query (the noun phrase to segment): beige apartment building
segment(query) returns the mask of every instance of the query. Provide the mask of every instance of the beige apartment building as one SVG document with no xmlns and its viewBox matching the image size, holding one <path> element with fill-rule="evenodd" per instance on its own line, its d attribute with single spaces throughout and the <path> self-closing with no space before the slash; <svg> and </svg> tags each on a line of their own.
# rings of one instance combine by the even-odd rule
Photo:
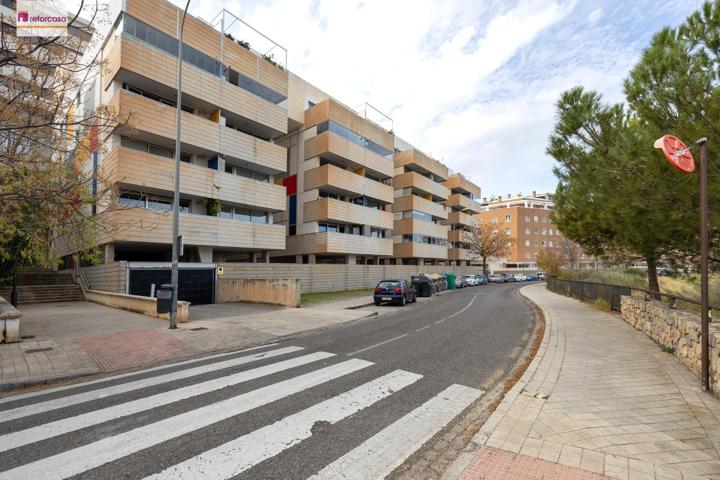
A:
<svg viewBox="0 0 720 480">
<path fill-rule="evenodd" d="M 394 242 L 393 263 L 411 265 L 432 265 L 445 264 L 448 259 L 448 227 L 446 223 L 448 216 L 448 209 L 444 204 L 450 196 L 450 190 L 442 184 L 449 178 L 447 166 L 399 140 L 396 145 L 400 147 L 394 157 L 394 175 L 393 179 L 394 201 L 392 208 L 394 219 L 393 238 Z"/>
<path fill-rule="evenodd" d="M 471 182 L 460 173 L 449 175 L 451 176 L 442 184 L 451 191 L 446 204 L 449 210 L 448 218 L 445 223 L 449 226 L 448 239 L 448 259 L 452 265 L 468 265 L 475 257 L 468 248 L 467 233 L 476 225 L 477 219 L 473 216 L 481 212 L 482 207 L 478 200 L 481 193 L 480 187 Z"/>
<path fill-rule="evenodd" d="M 184 247 L 182 262 L 268 261 L 270 252 L 285 249 L 285 226 L 273 224 L 274 213 L 285 210 L 286 194 L 284 186 L 276 184 L 275 178 L 286 171 L 286 148 L 274 141 L 288 132 L 288 72 L 269 57 L 264 57 L 203 20 L 187 15 L 183 40 L 183 70 L 180 226 Z M 170 260 L 172 223 L 171 209 L 174 183 L 177 47 L 176 30 L 182 11 L 166 0 L 124 0 L 100 51 L 104 65 L 97 82 L 97 101 L 112 107 L 127 124 L 100 134 L 101 149 L 94 153 L 92 161 L 104 180 L 117 187 L 117 205 L 98 212 L 110 227 L 100 232 L 98 240 L 107 262 L 118 261 L 166 262 Z"/>
<path fill-rule="evenodd" d="M 493 198 L 489 200 L 483 198 L 481 211 L 475 216 L 480 222 L 490 224 L 499 231 L 504 231 L 511 239 L 510 253 L 507 257 L 490 266 L 492 271 L 508 271 L 523 270 L 536 271 L 538 268 L 536 259 L 539 252 L 544 249 L 554 249 L 561 250 L 563 242 L 567 241 L 553 223 L 550 216 L 554 206 L 553 195 L 549 193 L 541 194 L 534 193 L 530 195 L 521 195 Z M 595 259 L 581 251 L 579 261 L 579 268 L 590 268 L 595 264 Z"/>
<path fill-rule="evenodd" d="M 389 236 L 393 226 L 393 215 L 390 209 L 393 199 L 392 177 L 394 137 L 391 126 L 383 126 L 326 94 L 291 73 L 289 114 L 292 130 L 280 143 L 288 148 L 288 171 L 281 180 L 287 191 L 288 198 L 286 211 L 276 215 L 278 222 L 287 226 L 287 243 L 285 251 L 273 255 L 272 262 L 317 263 L 378 264 L 393 255 L 393 243 Z"/>
</svg>

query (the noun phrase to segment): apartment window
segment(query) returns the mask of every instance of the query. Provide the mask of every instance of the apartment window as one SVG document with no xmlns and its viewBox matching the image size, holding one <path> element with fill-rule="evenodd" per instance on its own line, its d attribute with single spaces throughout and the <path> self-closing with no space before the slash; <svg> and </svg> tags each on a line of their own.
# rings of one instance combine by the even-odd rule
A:
<svg viewBox="0 0 720 480">
<path fill-rule="evenodd" d="M 538 223 L 539 219 L 537 215 L 535 215 L 534 218 L 534 222 L 537 223 Z"/>
<path fill-rule="evenodd" d="M 290 225 L 288 229 L 288 235 L 292 236 L 296 235 L 297 231 L 297 229 L 296 225 Z"/>
<path fill-rule="evenodd" d="M 160 211 L 170 211 L 172 208 L 173 198 L 168 196 L 148 195 L 138 192 L 131 192 L 122 192 L 118 199 L 118 204 L 129 207 L 143 208 Z M 190 201 L 187 199 L 180 199 L 179 204 L 179 211 L 182 213 L 190 213 Z"/>
<path fill-rule="evenodd" d="M 525 246 L 528 247 L 530 246 L 530 242 L 529 240 L 525 240 Z"/>
<path fill-rule="evenodd" d="M 121 139 L 121 146 L 124 147 L 168 158 L 174 159 L 174 150 L 168 148 L 162 147 L 126 137 L 122 136 Z M 189 154 L 181 153 L 180 158 L 182 162 L 191 163 L 193 157 Z"/>
<path fill-rule="evenodd" d="M 227 205 L 222 205 L 219 217 L 239 221 L 249 222 L 263 224 L 269 223 L 269 213 L 265 211 L 250 210 L 246 208 Z"/>
<path fill-rule="evenodd" d="M 507 228 L 505 230 L 505 235 L 508 235 L 508 237 L 511 233 L 511 229 Z"/>
<path fill-rule="evenodd" d="M 553 229 L 549 229 L 549 235 L 553 235 Z"/>
<path fill-rule="evenodd" d="M 547 216 L 543 216 L 542 218 L 542 222 L 545 223 L 547 223 L 548 219 L 548 217 Z"/>
<path fill-rule="evenodd" d="M 538 242 L 539 244 L 538 240 L 535 240 L 534 242 L 534 246 L 537 247 L 538 247 Z"/>
<path fill-rule="evenodd" d="M 498 218 L 496 217 L 492 217 L 491 223 L 493 224 L 497 224 L 498 222 Z"/>
<path fill-rule="evenodd" d="M 531 217 L 528 215 L 525 216 L 525 221 L 528 222 L 532 221 L 531 220 Z"/>
<path fill-rule="evenodd" d="M 327 233 L 325 232 L 334 233 L 338 233 L 340 228 L 336 225 L 335 225 L 320 223 L 319 226 L 319 232 L 322 233 Z"/>
<path fill-rule="evenodd" d="M 392 151 L 362 136 L 331 120 L 327 120 L 317 125 L 317 133 L 320 134 L 326 131 L 329 131 L 338 135 L 354 143 L 385 157 L 393 153 Z"/>
<path fill-rule="evenodd" d="M 370 236 L 374 238 L 386 238 L 386 230 L 371 228 L 370 232 Z"/>
<path fill-rule="evenodd" d="M 510 215 L 506 215 L 505 218 L 505 222 L 508 223 L 511 221 L 511 217 Z"/>
<path fill-rule="evenodd" d="M 547 230 L 546 228 L 542 228 L 542 235 L 547 235 Z"/>
<path fill-rule="evenodd" d="M 528 235 L 530 234 L 530 228 L 525 228 L 525 234 Z"/>
<path fill-rule="evenodd" d="M 545 241 L 543 240 L 540 242 L 542 247 L 545 247 Z"/>
<path fill-rule="evenodd" d="M 276 105 L 284 101 L 287 97 L 254 80 L 231 68 L 223 65 L 225 80 L 232 84 L 252 93 Z"/>
<path fill-rule="evenodd" d="M 413 219 L 431 223 L 434 223 L 432 216 L 433 215 L 413 210 L 411 211 L 406 211 L 402 213 L 402 219 Z"/>
<path fill-rule="evenodd" d="M 265 183 L 270 183 L 270 175 L 241 167 L 226 163 L 225 166 L 225 172 L 250 179 L 260 182 Z"/>
<path fill-rule="evenodd" d="M 551 247 L 552 249 L 553 245 L 553 241 L 549 241 L 549 247 Z"/>
<path fill-rule="evenodd" d="M 319 193 L 319 197 L 322 198 L 330 198 L 343 201 L 347 201 L 347 197 L 338 194 L 333 192 L 329 192 L 324 190 L 320 190 Z"/>
<path fill-rule="evenodd" d="M 534 235 L 538 235 L 538 228 L 534 228 L 533 231 Z"/>
</svg>

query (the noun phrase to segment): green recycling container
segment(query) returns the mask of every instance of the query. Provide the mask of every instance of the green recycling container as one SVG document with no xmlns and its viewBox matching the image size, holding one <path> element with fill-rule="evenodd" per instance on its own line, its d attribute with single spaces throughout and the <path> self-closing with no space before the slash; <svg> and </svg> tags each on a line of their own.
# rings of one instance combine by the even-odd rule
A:
<svg viewBox="0 0 720 480">
<path fill-rule="evenodd" d="M 446 272 L 447 285 L 447 289 L 450 290 L 454 290 L 455 288 L 455 274 L 451 272 Z"/>
</svg>

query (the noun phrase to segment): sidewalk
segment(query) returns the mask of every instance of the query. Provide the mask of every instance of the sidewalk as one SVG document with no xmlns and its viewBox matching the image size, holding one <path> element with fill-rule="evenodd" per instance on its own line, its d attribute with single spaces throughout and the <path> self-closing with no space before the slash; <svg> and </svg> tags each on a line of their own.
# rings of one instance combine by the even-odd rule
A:
<svg viewBox="0 0 720 480">
<path fill-rule="evenodd" d="M 522 293 L 543 309 L 546 321 L 546 333 L 537 355 L 521 379 L 511 390 L 474 439 L 469 452 L 462 454 L 444 478 L 458 478 L 464 480 L 519 479 L 589 479 L 612 478 L 631 480 L 639 479 L 720 479 L 720 401 L 711 395 L 701 392 L 699 381 L 672 356 L 662 352 L 654 342 L 616 316 L 595 309 L 578 301 L 548 292 L 543 285 L 523 287 Z"/>
<path fill-rule="evenodd" d="M 367 297 L 343 300 L 342 304 L 322 304 L 296 309 L 265 305 L 237 303 L 207 305 L 191 307 L 190 322 L 179 324 L 177 330 L 169 330 L 167 321 L 88 302 L 70 302 L 39 304 L 20 306 L 24 316 L 21 327 L 21 335 L 26 338 L 20 343 L 0 345 L 0 392 L 26 385 L 138 367 L 210 352 L 240 348 L 271 342 L 289 335 L 372 316 L 376 312 L 365 310 L 347 310 L 346 306 L 367 304 Z"/>
</svg>

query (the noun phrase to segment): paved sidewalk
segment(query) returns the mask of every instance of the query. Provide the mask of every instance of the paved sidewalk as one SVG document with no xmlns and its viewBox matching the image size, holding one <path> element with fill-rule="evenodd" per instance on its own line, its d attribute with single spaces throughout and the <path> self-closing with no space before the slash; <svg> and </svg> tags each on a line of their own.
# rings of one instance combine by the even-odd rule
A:
<svg viewBox="0 0 720 480">
<path fill-rule="evenodd" d="M 191 307 L 190 322 L 179 324 L 177 330 L 168 330 L 167 321 L 88 302 L 66 302 L 20 306 L 24 316 L 21 326 L 22 343 L 0 344 L 0 392 L 23 385 L 136 367 L 209 352 L 244 347 L 271 342 L 276 339 L 306 331 L 355 320 L 373 315 L 373 311 L 344 309 L 339 305 L 329 304 L 297 309 L 240 303 L 207 305 Z M 368 303 L 366 299 L 354 299 L 355 304 Z"/>
<path fill-rule="evenodd" d="M 655 343 L 614 315 L 600 311 L 578 301 L 548 292 L 543 285 L 523 287 L 522 293 L 542 308 L 546 321 L 546 333 L 537 355 L 522 378 L 511 390 L 473 440 L 477 452 L 463 454 L 448 474 L 463 480 L 566 478 L 571 479 L 610 477 L 620 479 L 720 479 L 720 401 L 712 395 L 701 392 L 699 381 L 672 356 L 662 352 Z"/>
</svg>

